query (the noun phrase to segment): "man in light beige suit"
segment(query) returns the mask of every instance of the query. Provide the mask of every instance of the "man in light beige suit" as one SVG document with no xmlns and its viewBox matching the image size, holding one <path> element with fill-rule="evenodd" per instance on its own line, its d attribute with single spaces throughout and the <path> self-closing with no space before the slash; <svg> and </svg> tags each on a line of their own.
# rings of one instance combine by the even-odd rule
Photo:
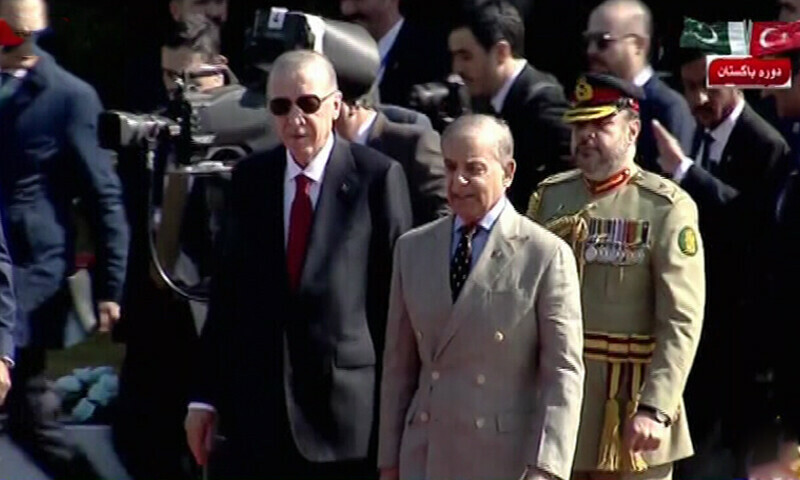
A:
<svg viewBox="0 0 800 480">
<path fill-rule="evenodd" d="M 574 256 L 565 242 L 517 213 L 504 195 L 514 176 L 513 141 L 508 127 L 490 116 L 475 115 L 459 118 L 443 135 L 448 201 L 454 214 L 426 225 L 399 238 L 396 249 L 384 359 L 378 460 L 382 479 L 423 480 L 468 480 L 569 479 L 575 448 L 582 400 L 584 371 L 580 290 Z"/>
</svg>

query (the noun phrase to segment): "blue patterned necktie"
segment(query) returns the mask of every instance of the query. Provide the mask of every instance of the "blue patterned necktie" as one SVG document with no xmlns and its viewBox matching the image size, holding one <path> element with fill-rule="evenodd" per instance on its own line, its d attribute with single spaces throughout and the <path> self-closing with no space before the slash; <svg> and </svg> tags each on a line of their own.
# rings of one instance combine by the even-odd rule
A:
<svg viewBox="0 0 800 480">
<path fill-rule="evenodd" d="M 471 270 L 472 240 L 477 228 L 473 226 L 464 226 L 460 228 L 461 232 L 461 236 L 450 265 L 450 281 L 452 297 L 454 304 Z"/>
</svg>

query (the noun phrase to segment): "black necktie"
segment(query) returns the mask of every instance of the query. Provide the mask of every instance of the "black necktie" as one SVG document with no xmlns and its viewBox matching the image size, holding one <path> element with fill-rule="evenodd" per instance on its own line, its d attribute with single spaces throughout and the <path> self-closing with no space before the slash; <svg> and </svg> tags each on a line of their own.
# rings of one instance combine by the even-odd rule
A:
<svg viewBox="0 0 800 480">
<path fill-rule="evenodd" d="M 470 272 L 471 267 L 472 245 L 472 240 L 476 230 L 474 226 L 463 226 L 460 229 L 462 235 L 456 248 L 455 253 L 452 259 L 450 269 L 450 282 L 453 302 L 455 302 Z"/>
<path fill-rule="evenodd" d="M 713 167 L 712 162 L 710 158 L 710 149 L 714 142 L 714 137 L 707 132 L 706 131 L 703 135 L 702 141 L 703 149 L 701 161 L 701 166 L 706 170 L 713 173 L 712 171 Z"/>
</svg>

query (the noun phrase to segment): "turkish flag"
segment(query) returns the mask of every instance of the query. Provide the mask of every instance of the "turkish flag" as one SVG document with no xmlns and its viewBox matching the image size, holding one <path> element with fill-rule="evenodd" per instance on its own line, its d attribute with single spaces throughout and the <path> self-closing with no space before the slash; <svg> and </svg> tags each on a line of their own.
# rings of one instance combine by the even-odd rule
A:
<svg viewBox="0 0 800 480">
<path fill-rule="evenodd" d="M 754 22 L 752 25 L 752 31 L 750 43 L 750 54 L 753 56 L 761 56 L 774 54 L 800 48 L 800 21 L 796 22 Z"/>
<path fill-rule="evenodd" d="M 11 46 L 9 47 L 17 46 L 23 43 L 24 39 L 16 35 L 9 25 L 7 24 L 5 20 L 0 19 L 0 46 Z"/>
</svg>

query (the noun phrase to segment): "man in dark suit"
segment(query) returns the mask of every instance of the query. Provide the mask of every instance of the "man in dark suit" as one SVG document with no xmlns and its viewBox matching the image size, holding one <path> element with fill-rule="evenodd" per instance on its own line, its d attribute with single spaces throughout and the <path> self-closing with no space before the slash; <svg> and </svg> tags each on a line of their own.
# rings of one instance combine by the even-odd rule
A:
<svg viewBox="0 0 800 480">
<path fill-rule="evenodd" d="M 233 173 L 227 224 L 223 233 L 221 270 L 215 275 L 208 318 L 201 337 L 197 387 L 186 420 L 187 440 L 199 464 L 206 463 L 208 441 L 218 416 L 226 444 L 218 463 L 221 478 L 368 478 L 375 475 L 376 398 L 379 373 L 376 360 L 382 355 L 394 240 L 411 226 L 412 218 L 406 180 L 401 165 L 371 149 L 351 143 L 333 134 L 332 127 L 339 115 L 341 98 L 332 64 L 322 55 L 307 51 L 294 51 L 283 54 L 274 64 L 268 84 L 269 107 L 283 146 L 239 162 Z"/>
<path fill-rule="evenodd" d="M 746 103 L 741 91 L 731 87 L 708 89 L 706 85 L 706 60 L 703 51 L 689 50 L 683 52 L 681 75 L 685 96 L 698 125 L 691 155 L 685 155 L 675 140 L 659 124 L 654 128 L 660 151 L 659 161 L 662 171 L 688 192 L 698 205 L 700 229 L 706 241 L 707 298 L 703 336 L 686 391 L 687 410 L 697 413 L 691 423 L 697 454 L 683 466 L 688 476 L 704 461 L 708 462 L 726 448 L 741 458 L 746 452 L 736 449 L 745 444 L 733 439 L 753 439 L 759 418 L 751 413 L 755 398 L 757 369 L 751 368 L 758 359 L 740 352 L 751 351 L 750 318 L 741 318 L 751 299 L 750 278 L 755 277 L 747 268 L 748 262 L 731 262 L 735 258 L 749 259 L 758 255 L 753 236 L 762 229 L 761 206 L 788 152 L 788 147 L 782 136 Z M 714 394 L 722 391 L 746 392 L 720 404 Z M 736 472 L 719 472 L 719 476 L 733 476 Z"/>
<path fill-rule="evenodd" d="M 462 77 L 472 97 L 478 98 L 476 111 L 494 114 L 505 120 L 511 129 L 515 145 L 514 158 L 517 163 L 516 177 L 507 194 L 509 199 L 518 211 L 525 211 L 530 197 L 538 183 L 547 176 L 569 168 L 569 145 L 570 131 L 561 119 L 568 105 L 561 84 L 551 75 L 537 70 L 524 59 L 524 24 L 516 8 L 505 0 L 470 4 L 464 8 L 449 36 L 449 46 L 453 59 L 453 70 Z"/>
<path fill-rule="evenodd" d="M 373 99 L 369 93 L 357 99 L 344 98 L 340 115 L 335 126 L 337 133 L 348 141 L 368 146 L 399 162 L 403 167 L 408 183 L 415 227 L 427 223 L 449 213 L 446 197 L 445 170 L 441 152 L 439 135 L 434 129 L 410 124 L 401 124 L 390 121 L 384 113 L 376 110 Z"/>
<path fill-rule="evenodd" d="M 12 261 L 18 309 L 16 335 L 18 350 L 12 379 L 14 386 L 8 398 L 9 432 L 56 478 L 94 478 L 87 464 L 65 440 L 58 418 L 58 407 L 44 377 L 46 349 L 63 346 L 71 302 L 67 279 L 75 270 L 75 225 L 70 214 L 74 198 L 80 198 L 93 228 L 97 263 L 94 273 L 94 289 L 101 331 L 109 331 L 120 315 L 119 303 L 125 274 L 128 234 L 120 187 L 109 153 L 99 148 L 97 137 L 97 117 L 103 108 L 93 88 L 60 67 L 52 57 L 35 47 L 35 32 L 46 26 L 46 6 L 42 0 L 4 0 L 0 5 L 0 14 L 25 41 L 22 45 L 0 50 L 0 67 L 3 79 L 0 109 L 0 186 Z"/>
<path fill-rule="evenodd" d="M 652 120 L 656 119 L 673 135 L 679 140 L 684 151 L 690 151 L 695 124 L 685 100 L 675 91 L 658 78 L 649 63 L 652 34 L 652 16 L 648 7 L 639 0 L 606 0 L 592 11 L 584 37 L 587 44 L 587 53 L 590 71 L 610 73 L 633 83 L 643 88 L 646 98 L 641 102 L 640 109 L 642 128 L 637 147 L 638 157 L 637 162 L 646 169 L 659 173 L 659 166 L 657 162 L 658 152 L 652 130 Z"/>
<path fill-rule="evenodd" d="M 449 72 L 445 39 L 431 33 L 403 17 L 400 12 L 400 0 L 340 0 L 340 10 L 343 16 L 365 27 L 377 43 L 381 61 L 377 79 L 380 91 L 380 99 L 382 103 L 408 107 L 411 90 L 414 85 L 444 80 Z"/>
</svg>

